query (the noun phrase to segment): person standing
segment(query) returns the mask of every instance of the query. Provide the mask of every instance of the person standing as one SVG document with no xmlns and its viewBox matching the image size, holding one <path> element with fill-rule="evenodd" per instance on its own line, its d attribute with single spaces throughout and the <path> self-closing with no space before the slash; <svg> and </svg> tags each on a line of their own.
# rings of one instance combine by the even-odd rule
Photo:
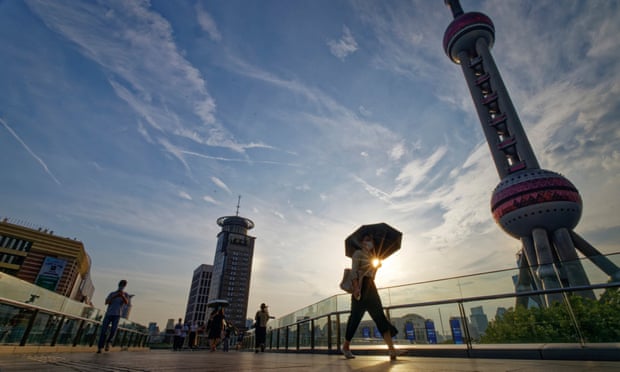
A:
<svg viewBox="0 0 620 372">
<path fill-rule="evenodd" d="M 105 300 L 107 307 L 102 323 L 97 353 L 101 353 L 101 351 L 104 347 L 105 343 L 105 351 L 109 351 L 110 345 L 114 340 L 122 313 L 123 307 L 129 303 L 129 299 L 124 290 L 127 284 L 127 280 L 121 280 L 118 285 L 118 289 L 110 293 Z M 110 324 L 111 328 L 106 341 L 106 335 Z"/>
<path fill-rule="evenodd" d="M 266 338 L 266 331 L 267 323 L 270 317 L 268 311 L 268 307 L 264 302 L 260 306 L 260 310 L 256 312 L 255 319 L 255 353 L 258 353 L 259 351 L 264 352 L 265 348 Z"/>
<path fill-rule="evenodd" d="M 182 348 L 182 335 L 184 326 L 182 322 L 182 318 L 179 318 L 177 323 L 174 328 L 173 349 L 173 351 L 180 351 Z"/>
<path fill-rule="evenodd" d="M 392 337 L 396 335 L 398 331 L 388 320 L 383 311 L 383 307 L 374 280 L 377 269 L 380 267 L 380 263 L 373 265 L 373 253 L 375 245 L 374 238 L 370 235 L 365 235 L 361 242 L 362 249 L 356 250 L 352 256 L 352 265 L 351 274 L 353 277 L 353 291 L 351 299 L 351 312 L 347 324 L 344 344 L 342 347 L 342 352 L 347 359 L 355 358 L 350 349 L 350 343 L 366 311 L 368 311 L 371 316 L 389 349 L 390 360 L 395 360 L 398 354 L 394 347 Z"/>
<path fill-rule="evenodd" d="M 197 339 L 198 325 L 196 321 L 194 320 L 195 321 L 191 321 L 189 328 L 188 341 L 188 347 L 192 350 L 196 349 L 197 347 Z"/>
</svg>

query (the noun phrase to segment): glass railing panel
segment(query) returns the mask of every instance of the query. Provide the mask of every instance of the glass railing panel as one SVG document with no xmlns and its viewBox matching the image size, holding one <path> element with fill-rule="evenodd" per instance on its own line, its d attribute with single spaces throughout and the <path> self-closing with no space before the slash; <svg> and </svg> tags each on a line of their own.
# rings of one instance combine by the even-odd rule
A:
<svg viewBox="0 0 620 372">
<path fill-rule="evenodd" d="M 419 345 L 452 344 L 462 343 L 463 337 L 459 338 L 458 331 L 455 338 L 452 331 L 451 325 L 456 328 L 460 323 L 455 323 L 455 319 L 460 319 L 460 311 L 457 303 L 437 305 L 409 307 L 394 309 L 390 309 L 390 319 L 399 332 L 394 339 L 395 344 L 408 345 L 414 344 Z"/>
<path fill-rule="evenodd" d="M 314 322 L 314 347 L 317 349 L 327 349 L 329 340 L 328 339 L 329 329 L 328 316 L 318 318 Z"/>
<path fill-rule="evenodd" d="M 29 345 L 49 345 L 53 342 L 53 338 L 57 331 L 62 318 L 61 316 L 39 312 L 36 317 L 26 343 Z"/>
<path fill-rule="evenodd" d="M 513 303 L 509 306 L 505 299 L 489 300 L 465 304 L 470 310 L 470 321 L 471 319 L 471 309 L 483 307 L 484 311 L 493 314 L 490 318 L 485 330 L 478 335 L 472 334 L 472 337 L 476 343 L 487 344 L 568 343 L 580 343 L 579 334 L 572 319 L 568 308 L 565 302 L 555 302 L 549 307 L 536 305 L 536 299 L 521 299 L 528 303 L 528 307 L 522 305 L 523 301 L 517 303 L 517 299 L 513 298 Z"/>
<path fill-rule="evenodd" d="M 296 325 L 291 325 L 293 326 L 288 327 L 288 343 L 284 343 L 281 345 L 285 345 L 289 350 L 296 350 L 296 341 L 297 343 L 296 337 L 297 333 L 297 329 Z"/>
<path fill-rule="evenodd" d="M 351 341 L 351 345 L 356 346 L 366 346 L 383 345 L 384 343 L 381 333 L 378 330 L 374 322 L 367 312 L 362 319 L 353 336 Z M 340 318 L 343 326 L 342 331 L 342 335 L 343 341 L 346 336 L 346 323 L 349 317 L 346 315 Z"/>
<path fill-rule="evenodd" d="M 278 346 L 280 350 L 284 350 L 286 347 L 287 329 L 288 328 L 284 327 L 279 330 L 278 338 L 279 337 Z"/>
<path fill-rule="evenodd" d="M 34 311 L 29 309 L 18 309 L 15 312 L 11 305 L 6 307 L 3 305 L 0 311 L 10 318 L 2 320 L 1 323 L 4 324 L 2 332 L 3 344 L 20 344 L 21 341 L 24 335 L 30 320 L 34 315 Z"/>
<path fill-rule="evenodd" d="M 75 338 L 79 329 L 79 326 L 81 321 L 77 319 L 69 318 L 65 319 L 64 323 L 61 328 L 58 338 L 56 342 L 57 345 L 72 345 Z"/>
<path fill-rule="evenodd" d="M 96 343 L 95 338 L 96 334 L 95 333 L 97 326 L 95 323 L 87 322 L 83 327 L 83 328 L 80 339 L 78 341 L 78 345 L 93 345 Z"/>
<path fill-rule="evenodd" d="M 22 339 L 13 334 L 15 331 L 20 310 L 19 308 L 6 304 L 0 304 L 0 344 L 12 344 L 21 342 L 19 341 Z"/>
<path fill-rule="evenodd" d="M 313 330 L 312 327 L 312 323 L 311 321 L 307 321 L 299 324 L 298 333 L 299 331 L 299 345 L 301 349 L 309 349 L 311 346 L 311 335 Z"/>
<path fill-rule="evenodd" d="M 595 291 L 596 299 L 585 298 L 578 296 L 569 296 L 569 302 L 582 336 L 585 343 L 620 343 L 620 290 L 617 288 L 609 288 Z"/>
</svg>

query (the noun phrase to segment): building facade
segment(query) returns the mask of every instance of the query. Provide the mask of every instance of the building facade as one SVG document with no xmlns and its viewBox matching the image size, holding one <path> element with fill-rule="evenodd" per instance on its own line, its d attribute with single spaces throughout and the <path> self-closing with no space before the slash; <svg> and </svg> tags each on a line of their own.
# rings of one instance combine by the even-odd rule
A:
<svg viewBox="0 0 620 372">
<path fill-rule="evenodd" d="M 0 271 L 37 285 L 77 301 L 90 303 L 95 290 L 90 277 L 91 261 L 84 248 L 83 243 L 78 240 L 56 236 L 53 232 L 42 228 L 32 228 L 12 223 L 6 218 L 0 221 Z"/>
<path fill-rule="evenodd" d="M 229 305 L 225 311 L 227 321 L 231 322 L 234 326 L 241 330 L 246 330 L 246 320 L 255 238 L 246 234 L 249 230 L 253 228 L 254 224 L 250 219 L 237 216 L 220 217 L 216 222 L 223 228 L 218 234 L 216 251 L 214 261 L 212 278 L 208 300 L 222 299 L 228 301 Z"/>
<path fill-rule="evenodd" d="M 193 321 L 200 325 L 206 324 L 208 317 L 207 305 L 209 290 L 211 285 L 213 270 L 213 265 L 202 264 L 194 270 L 185 315 L 184 322 L 189 322 Z"/>
</svg>

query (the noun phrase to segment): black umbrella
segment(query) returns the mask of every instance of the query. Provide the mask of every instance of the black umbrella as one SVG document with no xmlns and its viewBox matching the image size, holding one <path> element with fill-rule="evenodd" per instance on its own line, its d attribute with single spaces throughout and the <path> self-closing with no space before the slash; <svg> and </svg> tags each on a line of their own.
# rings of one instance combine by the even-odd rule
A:
<svg viewBox="0 0 620 372">
<path fill-rule="evenodd" d="M 362 249 L 361 244 L 362 238 L 367 235 L 371 235 L 373 237 L 375 246 L 375 255 L 381 259 L 385 259 L 395 252 L 400 249 L 402 237 L 402 233 L 385 223 L 376 223 L 378 224 L 363 225 L 348 237 L 345 240 L 345 255 L 351 258 L 356 249 Z"/>
<path fill-rule="evenodd" d="M 223 299 L 216 299 L 208 301 L 207 306 L 210 307 L 216 308 L 217 307 L 226 307 L 230 304 L 229 303 L 227 300 Z"/>
</svg>

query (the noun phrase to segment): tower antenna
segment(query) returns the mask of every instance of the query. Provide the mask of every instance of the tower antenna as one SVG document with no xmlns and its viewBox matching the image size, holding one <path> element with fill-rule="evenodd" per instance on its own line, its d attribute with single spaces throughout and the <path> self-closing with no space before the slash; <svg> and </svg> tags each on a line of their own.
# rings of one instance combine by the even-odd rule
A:
<svg viewBox="0 0 620 372">
<path fill-rule="evenodd" d="M 241 195 L 239 195 L 238 198 L 238 203 L 236 209 L 236 216 L 239 216 L 239 211 L 240 203 Z"/>
</svg>

